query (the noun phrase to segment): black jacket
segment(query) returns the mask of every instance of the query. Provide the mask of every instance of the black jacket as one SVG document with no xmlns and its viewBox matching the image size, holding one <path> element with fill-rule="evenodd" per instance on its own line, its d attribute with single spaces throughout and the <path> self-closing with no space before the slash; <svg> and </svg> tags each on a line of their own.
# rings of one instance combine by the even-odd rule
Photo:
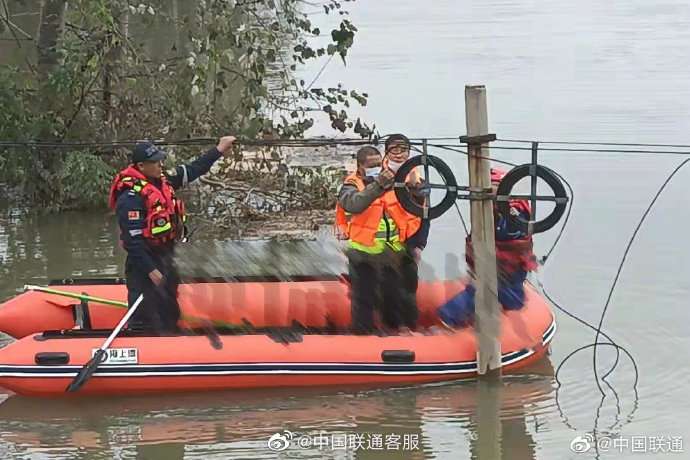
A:
<svg viewBox="0 0 690 460">
<path fill-rule="evenodd" d="M 146 225 L 146 210 L 143 199 L 140 194 L 131 190 L 124 190 L 118 197 L 116 203 L 116 214 L 121 233 L 121 239 L 128 256 L 127 265 L 141 270 L 145 273 L 149 273 L 157 268 L 154 260 L 160 256 L 161 251 L 158 247 L 155 253 L 143 236 L 143 230 Z M 175 190 L 183 187 L 209 171 L 212 166 L 222 155 L 215 147 L 189 164 L 177 166 L 174 173 L 165 177 Z M 160 181 L 151 181 L 153 185 L 160 187 Z M 172 250 L 172 244 L 167 250 Z"/>
</svg>

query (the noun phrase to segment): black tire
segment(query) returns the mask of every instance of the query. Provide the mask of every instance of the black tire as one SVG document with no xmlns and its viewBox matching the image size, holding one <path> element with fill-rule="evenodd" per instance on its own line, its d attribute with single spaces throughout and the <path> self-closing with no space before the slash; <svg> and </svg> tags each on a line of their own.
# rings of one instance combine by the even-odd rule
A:
<svg viewBox="0 0 690 460">
<path fill-rule="evenodd" d="M 424 207 L 415 202 L 412 198 L 409 191 L 404 187 L 396 187 L 394 190 L 398 200 L 406 211 L 418 217 L 430 219 L 435 219 L 439 217 L 452 207 L 456 201 L 458 192 L 455 178 L 449 166 L 439 158 L 431 155 L 425 155 L 428 161 L 428 165 L 436 169 L 443 179 L 447 187 L 445 196 L 441 203 L 428 209 L 428 215 L 424 217 Z M 404 183 L 408 175 L 414 168 L 422 165 L 424 156 L 419 155 L 408 159 L 399 169 L 395 176 L 395 183 Z"/>
<path fill-rule="evenodd" d="M 536 165 L 536 175 L 547 183 L 553 192 L 556 198 L 565 198 L 565 202 L 556 202 L 554 210 L 545 218 L 534 223 L 532 233 L 542 233 L 554 227 L 562 217 L 566 209 L 567 196 L 566 191 L 561 181 L 550 169 L 540 165 Z M 530 172 L 531 164 L 523 164 L 516 167 L 509 171 L 501 181 L 497 189 L 497 195 L 505 196 L 509 196 L 515 184 L 524 178 L 530 176 Z M 497 202 L 497 206 L 502 215 L 509 215 L 509 202 L 505 201 Z M 528 232 L 528 226 L 529 222 L 521 217 L 517 217 L 520 229 L 524 232 Z"/>
</svg>

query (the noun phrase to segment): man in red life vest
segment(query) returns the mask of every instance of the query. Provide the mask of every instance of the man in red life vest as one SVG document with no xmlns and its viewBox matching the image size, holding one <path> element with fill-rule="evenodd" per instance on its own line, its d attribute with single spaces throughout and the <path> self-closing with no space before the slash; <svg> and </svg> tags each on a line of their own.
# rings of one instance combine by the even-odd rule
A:
<svg viewBox="0 0 690 460">
<path fill-rule="evenodd" d="M 352 328 L 357 333 L 371 333 L 374 329 L 374 308 L 378 306 L 384 326 L 390 329 L 414 328 L 418 317 L 416 301 L 417 269 L 416 262 L 405 246 L 406 240 L 420 229 L 420 219 L 406 211 L 397 200 L 393 190 L 394 174 L 390 169 L 382 169 L 382 158 L 380 152 L 372 146 L 366 146 L 357 151 L 357 171 L 346 178 L 340 191 L 336 211 L 336 227 L 348 240 L 347 252 L 351 282 Z"/>
<path fill-rule="evenodd" d="M 537 266 L 536 259 L 534 255 L 532 238 L 521 230 L 515 218 L 519 216 L 528 221 L 531 213 L 529 203 L 525 200 L 511 200 L 510 205 L 510 215 L 506 216 L 501 215 L 495 206 L 494 210 L 498 292 L 498 298 L 504 309 L 513 310 L 522 308 L 525 299 L 524 284 L 527 272 L 536 270 Z M 453 327 L 463 327 L 473 320 L 475 289 L 473 285 L 469 284 L 466 289 L 451 299 L 438 309 L 438 314 L 444 324 Z M 506 172 L 496 168 L 491 168 L 491 175 L 492 186 L 495 191 Z M 466 238 L 466 259 L 471 272 L 474 268 L 474 259 L 470 236 Z"/>
<path fill-rule="evenodd" d="M 180 279 L 173 262 L 174 249 L 176 242 L 184 237 L 186 220 L 183 201 L 174 192 L 208 172 L 216 160 L 230 152 L 235 138 L 229 135 L 220 139 L 218 145 L 191 163 L 178 166 L 172 174 L 164 175 L 161 166 L 167 154 L 148 142 L 139 143 L 134 147 L 131 164 L 117 174 L 111 186 L 108 205 L 115 210 L 121 232 L 121 242 L 128 255 L 125 264 L 129 305 L 133 304 L 136 298 L 143 293 L 144 300 L 129 322 L 130 329 L 152 329 L 159 332 L 174 332 L 181 314 L 177 300 L 177 289 Z"/>
</svg>

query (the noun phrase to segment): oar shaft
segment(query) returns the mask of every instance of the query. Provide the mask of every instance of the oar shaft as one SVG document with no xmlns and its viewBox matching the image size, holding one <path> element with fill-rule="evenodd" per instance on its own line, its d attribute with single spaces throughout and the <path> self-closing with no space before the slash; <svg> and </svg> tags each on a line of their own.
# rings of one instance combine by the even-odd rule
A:
<svg viewBox="0 0 690 460">
<path fill-rule="evenodd" d="M 129 309 L 125 315 L 118 324 L 111 334 L 90 360 L 80 369 L 66 389 L 67 392 L 74 392 L 79 390 L 94 373 L 103 359 L 107 357 L 106 351 L 114 339 L 137 309 L 142 301 L 144 296 L 140 294 L 136 301 Z"/>
<path fill-rule="evenodd" d="M 111 334 L 104 343 L 101 347 L 101 350 L 106 350 L 127 322 L 135 312 L 143 299 L 143 294 L 140 294 L 134 304 L 129 308 L 127 312 L 117 325 L 113 330 Z"/>
<path fill-rule="evenodd" d="M 127 303 L 118 301 L 101 298 L 88 295 L 75 293 L 73 292 L 57 290 L 41 286 L 29 285 L 25 285 L 23 290 L 30 290 L 72 298 L 80 300 L 83 300 L 95 302 L 103 304 L 121 307 L 127 307 Z"/>
<path fill-rule="evenodd" d="M 83 300 L 109 305 L 126 308 L 128 303 L 82 294 L 80 294 L 68 291 L 63 291 L 41 286 L 31 285 L 25 285 L 23 290 L 28 291 L 29 290 L 67 297 L 76 299 Z M 213 320 L 213 325 L 230 329 L 243 327 L 229 323 L 220 320 Z M 188 315 L 183 314 L 180 319 L 191 322 L 203 321 L 203 319 Z"/>
</svg>

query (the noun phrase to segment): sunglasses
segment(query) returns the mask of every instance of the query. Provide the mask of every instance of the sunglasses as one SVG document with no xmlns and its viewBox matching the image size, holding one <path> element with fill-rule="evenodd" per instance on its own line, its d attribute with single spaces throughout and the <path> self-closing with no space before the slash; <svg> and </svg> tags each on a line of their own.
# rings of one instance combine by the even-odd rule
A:
<svg viewBox="0 0 690 460">
<path fill-rule="evenodd" d="M 409 146 L 403 145 L 394 145 L 387 149 L 387 152 L 394 153 L 402 153 L 408 151 L 409 151 Z"/>
</svg>

